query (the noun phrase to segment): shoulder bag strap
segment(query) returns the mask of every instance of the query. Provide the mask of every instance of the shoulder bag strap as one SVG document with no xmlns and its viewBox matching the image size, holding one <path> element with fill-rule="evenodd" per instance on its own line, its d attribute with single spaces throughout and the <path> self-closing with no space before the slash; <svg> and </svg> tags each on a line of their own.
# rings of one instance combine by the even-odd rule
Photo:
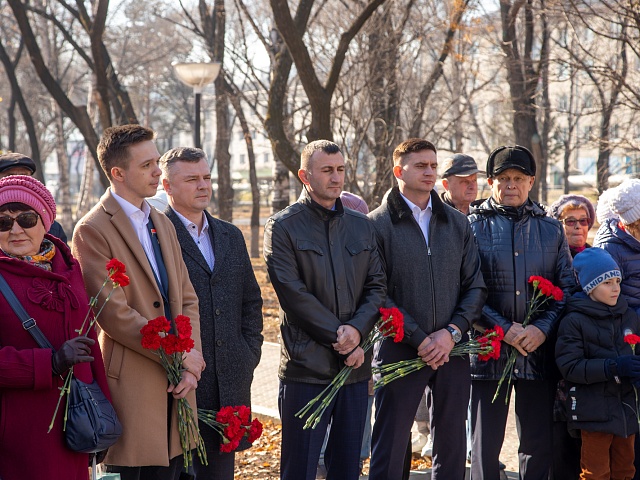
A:
<svg viewBox="0 0 640 480">
<path fill-rule="evenodd" d="M 40 348 L 47 348 L 56 351 L 50 343 L 46 337 L 37 325 L 35 319 L 31 318 L 15 295 L 13 291 L 3 276 L 0 273 L 0 293 L 2 293 L 22 324 L 23 328 L 30 333 Z"/>
</svg>

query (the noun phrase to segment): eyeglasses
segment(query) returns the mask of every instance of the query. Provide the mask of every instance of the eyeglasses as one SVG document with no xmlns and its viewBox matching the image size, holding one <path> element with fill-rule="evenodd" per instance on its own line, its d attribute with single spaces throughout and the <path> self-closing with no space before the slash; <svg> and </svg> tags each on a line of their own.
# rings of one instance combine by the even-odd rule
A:
<svg viewBox="0 0 640 480">
<path fill-rule="evenodd" d="M 37 213 L 31 212 L 24 212 L 13 218 L 9 216 L 5 215 L 0 217 L 0 232 L 5 232 L 10 231 L 13 227 L 14 222 L 17 222 L 20 227 L 24 229 L 32 228 L 36 226 L 38 222 L 39 216 Z"/>
<path fill-rule="evenodd" d="M 563 224 L 570 227 L 575 227 L 578 222 L 582 227 L 590 225 L 589 224 L 589 219 L 587 218 L 576 219 L 574 218 L 567 218 L 562 220 Z"/>
</svg>

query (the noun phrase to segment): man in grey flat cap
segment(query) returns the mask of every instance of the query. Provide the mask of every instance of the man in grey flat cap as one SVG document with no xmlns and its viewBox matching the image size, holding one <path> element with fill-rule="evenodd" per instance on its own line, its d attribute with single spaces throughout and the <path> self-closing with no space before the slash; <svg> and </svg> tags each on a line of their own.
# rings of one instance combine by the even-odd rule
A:
<svg viewBox="0 0 640 480">
<path fill-rule="evenodd" d="M 473 157 L 461 153 L 457 153 L 446 159 L 443 164 L 442 183 L 445 190 L 441 195 L 443 202 L 467 215 L 469 215 L 470 205 L 476 198 L 478 189 L 477 182 L 478 173 L 484 174 L 484 172 L 478 169 L 477 165 Z"/>
<path fill-rule="evenodd" d="M 0 178 L 12 175 L 20 175 L 33 176 L 36 171 L 36 166 L 34 161 L 29 157 L 23 154 L 15 152 L 9 152 L 0 154 Z M 67 237 L 62 227 L 58 222 L 54 220 L 48 233 L 49 233 L 67 243 Z"/>
</svg>

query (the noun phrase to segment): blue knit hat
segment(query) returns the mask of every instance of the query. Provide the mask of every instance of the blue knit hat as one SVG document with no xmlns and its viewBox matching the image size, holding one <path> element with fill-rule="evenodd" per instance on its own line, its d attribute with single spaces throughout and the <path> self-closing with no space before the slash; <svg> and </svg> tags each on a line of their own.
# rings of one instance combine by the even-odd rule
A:
<svg viewBox="0 0 640 480">
<path fill-rule="evenodd" d="M 612 278 L 622 278 L 620 270 L 617 264 L 613 258 L 607 251 L 596 247 L 584 249 L 584 251 L 576 255 L 573 261 L 573 266 L 577 273 L 579 280 L 584 292 L 588 294 L 601 283 Z"/>
</svg>

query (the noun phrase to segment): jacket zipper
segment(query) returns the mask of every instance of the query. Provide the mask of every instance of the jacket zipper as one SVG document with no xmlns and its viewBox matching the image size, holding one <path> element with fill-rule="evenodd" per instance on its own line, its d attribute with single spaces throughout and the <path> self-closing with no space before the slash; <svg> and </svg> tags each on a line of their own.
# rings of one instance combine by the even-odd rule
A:
<svg viewBox="0 0 640 480">
<path fill-rule="evenodd" d="M 433 332 L 437 331 L 436 308 L 436 301 L 434 287 L 434 281 L 431 254 L 430 244 L 432 228 L 436 224 L 432 222 L 434 218 L 433 211 L 429 221 L 428 228 L 428 232 L 429 242 L 425 239 L 420 225 L 412 214 L 411 218 L 418 229 L 427 249 L 429 272 L 432 287 L 431 290 L 432 305 L 433 327 Z"/>
<path fill-rule="evenodd" d="M 622 384 L 616 384 L 618 400 L 620 406 L 622 417 L 622 421 L 624 428 L 624 437 L 626 438 L 628 435 L 627 420 L 627 416 L 624 405 L 623 401 L 622 392 Z M 616 356 L 620 356 L 620 353 L 617 347 L 615 330 L 616 329 L 611 321 L 609 325 L 611 333 L 612 342 L 614 346 L 616 352 Z M 621 327 L 621 321 L 620 324 Z"/>
<path fill-rule="evenodd" d="M 429 268 L 429 272 L 431 284 L 432 309 L 433 319 L 433 332 L 437 331 L 436 303 L 433 270 L 432 262 L 430 245 L 432 236 L 431 234 L 432 230 L 435 225 L 433 214 L 432 215 L 429 221 L 429 226 L 428 233 L 429 241 L 427 244 L 427 251 Z"/>
</svg>

